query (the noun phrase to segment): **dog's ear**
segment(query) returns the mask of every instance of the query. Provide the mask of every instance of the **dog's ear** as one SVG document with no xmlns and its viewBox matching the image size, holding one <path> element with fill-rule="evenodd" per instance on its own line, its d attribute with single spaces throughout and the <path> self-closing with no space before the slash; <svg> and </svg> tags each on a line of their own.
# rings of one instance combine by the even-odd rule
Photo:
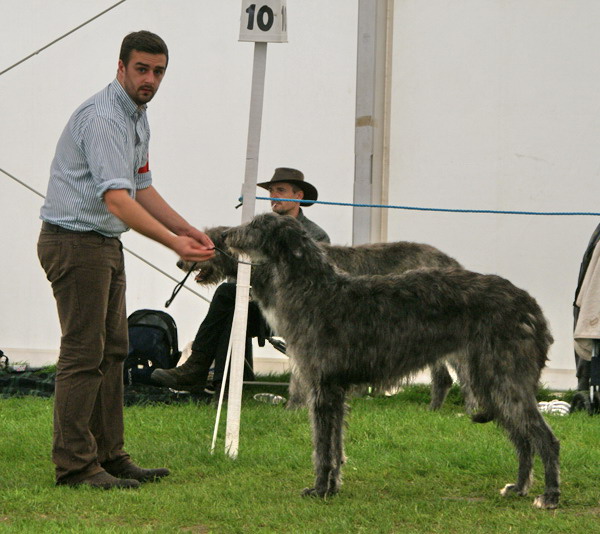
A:
<svg viewBox="0 0 600 534">
<path fill-rule="evenodd" d="M 226 226 L 218 226 L 214 227 L 205 229 L 205 232 L 210 238 L 216 246 L 223 248 L 224 246 L 224 242 L 223 233 L 232 227 Z"/>
<path fill-rule="evenodd" d="M 297 258 L 303 258 L 304 254 L 303 249 L 304 234 L 305 232 L 301 225 L 294 217 L 277 215 L 276 217 L 272 219 L 277 228 L 278 239 L 282 246 L 287 248 L 292 257 Z"/>
<path fill-rule="evenodd" d="M 290 246 L 290 248 L 291 254 L 296 258 L 300 259 L 304 257 L 303 247 L 302 247 L 300 243 L 295 243 Z"/>
</svg>

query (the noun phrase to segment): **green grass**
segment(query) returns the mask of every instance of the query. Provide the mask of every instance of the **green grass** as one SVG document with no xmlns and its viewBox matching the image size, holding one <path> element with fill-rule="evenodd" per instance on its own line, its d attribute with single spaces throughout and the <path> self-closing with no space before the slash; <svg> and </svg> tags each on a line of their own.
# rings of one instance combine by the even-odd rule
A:
<svg viewBox="0 0 600 534">
<path fill-rule="evenodd" d="M 223 454 L 224 415 L 216 455 L 209 453 L 216 410 L 210 406 L 190 404 L 126 407 L 127 449 L 141 466 L 168 466 L 173 474 L 158 484 L 147 484 L 139 490 L 97 490 L 54 486 L 51 458 L 52 400 L 29 397 L 0 400 L 0 532 L 69 532 L 314 533 L 435 533 L 452 534 L 481 533 L 566 533 L 596 531 L 600 517 L 600 464 L 600 418 L 581 413 L 565 416 L 546 416 L 562 444 L 562 502 L 555 512 L 533 509 L 532 498 L 543 490 L 540 461 L 536 463 L 536 481 L 528 498 L 501 498 L 498 490 L 516 477 L 514 451 L 502 431 L 493 425 L 475 425 L 463 414 L 456 389 L 440 413 L 427 411 L 428 389 L 414 386 L 391 398 L 352 398 L 346 437 L 347 464 L 344 470 L 344 484 L 339 495 L 326 501 L 299 497 L 301 489 L 312 483 L 310 431 L 305 410 L 294 412 L 252 400 L 253 387 L 244 394 L 239 456 L 235 461 Z"/>
</svg>

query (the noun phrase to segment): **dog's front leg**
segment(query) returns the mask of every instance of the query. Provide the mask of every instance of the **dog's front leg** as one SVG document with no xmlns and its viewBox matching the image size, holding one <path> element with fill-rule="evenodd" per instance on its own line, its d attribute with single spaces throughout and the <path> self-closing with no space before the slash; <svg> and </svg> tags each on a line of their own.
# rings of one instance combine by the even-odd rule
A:
<svg viewBox="0 0 600 534">
<path fill-rule="evenodd" d="M 313 432 L 313 443 L 314 449 L 313 458 L 316 477 L 314 488 L 306 488 L 303 492 L 303 496 L 317 496 L 322 498 L 338 493 L 341 483 L 341 467 L 343 456 L 343 425 L 345 392 L 341 387 L 321 386 L 312 392 L 312 398 L 310 403 Z"/>
</svg>

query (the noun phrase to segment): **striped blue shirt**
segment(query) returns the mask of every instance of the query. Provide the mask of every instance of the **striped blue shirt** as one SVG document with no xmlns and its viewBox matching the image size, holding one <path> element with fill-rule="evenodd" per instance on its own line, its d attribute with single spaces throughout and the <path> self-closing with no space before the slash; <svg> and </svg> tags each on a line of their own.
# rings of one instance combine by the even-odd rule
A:
<svg viewBox="0 0 600 534">
<path fill-rule="evenodd" d="M 40 213 L 40 219 L 68 229 L 78 231 L 95 231 L 109 237 L 117 237 L 128 228 L 122 221 L 109 212 L 103 200 L 104 193 L 110 189 L 126 189 L 134 199 L 137 190 L 149 187 L 153 181 L 148 165 L 148 152 L 150 133 L 145 107 L 139 108 L 127 94 L 116 78 L 112 83 L 82 104 L 71 116 L 58 142 L 55 155 L 51 165 L 49 182 L 45 201 Z"/>
</svg>

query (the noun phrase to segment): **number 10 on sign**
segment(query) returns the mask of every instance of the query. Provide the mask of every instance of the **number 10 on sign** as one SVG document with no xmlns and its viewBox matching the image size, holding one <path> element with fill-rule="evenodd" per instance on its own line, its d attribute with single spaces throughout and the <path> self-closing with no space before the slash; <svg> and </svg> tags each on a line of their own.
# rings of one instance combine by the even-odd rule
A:
<svg viewBox="0 0 600 534">
<path fill-rule="evenodd" d="M 263 1 L 242 0 L 242 11 L 240 21 L 240 41 L 261 42 L 287 42 L 287 23 L 286 0 L 261 0 Z"/>
</svg>

